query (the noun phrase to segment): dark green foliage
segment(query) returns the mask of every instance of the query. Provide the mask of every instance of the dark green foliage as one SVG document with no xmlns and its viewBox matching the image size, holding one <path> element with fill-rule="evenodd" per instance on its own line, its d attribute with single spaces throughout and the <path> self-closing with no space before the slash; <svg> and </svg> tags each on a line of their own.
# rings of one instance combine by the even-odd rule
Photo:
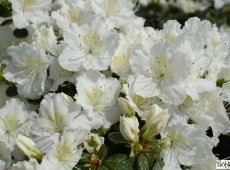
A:
<svg viewBox="0 0 230 170">
<path fill-rule="evenodd" d="M 186 13 L 180 9 L 176 7 L 172 6 L 170 6 L 167 8 L 162 7 L 159 3 L 151 3 L 150 5 L 146 7 L 142 7 L 138 10 L 136 14 L 146 19 L 145 26 L 151 26 L 157 29 L 161 29 L 163 28 L 163 24 L 169 20 L 176 20 L 182 24 L 182 26 L 184 25 L 185 21 L 191 17 L 197 17 L 201 19 L 202 20 L 208 20 L 214 24 L 218 24 L 216 25 L 219 26 L 226 24 L 230 26 L 230 5 L 225 5 L 223 8 L 219 9 L 215 9 L 212 5 L 205 10 L 203 11 L 197 11 L 193 13 Z"/>
<path fill-rule="evenodd" d="M 125 144 L 129 144 L 130 143 L 126 140 L 124 138 L 121 134 L 120 132 L 113 132 L 109 133 L 108 137 L 110 141 L 116 144 L 123 144 L 121 143 Z"/>
<path fill-rule="evenodd" d="M 18 38 L 26 38 L 27 37 L 29 33 L 28 33 L 27 29 L 23 28 L 24 29 L 15 29 L 13 32 L 14 36 Z"/>
<path fill-rule="evenodd" d="M 0 17 L 5 17 L 3 18 L 7 17 L 10 17 L 12 14 L 11 8 L 3 4 L 0 4 Z"/>
<path fill-rule="evenodd" d="M 144 155 L 142 154 L 140 154 L 137 159 L 137 169 L 140 170 L 149 170 L 150 169 L 149 164 L 148 158 Z"/>
<path fill-rule="evenodd" d="M 58 91 L 57 89 L 56 93 L 61 93 L 62 92 L 72 97 L 73 99 L 74 97 L 77 92 L 75 84 L 68 81 L 67 81 L 62 84 L 58 86 Z"/>
<path fill-rule="evenodd" d="M 108 168 L 110 169 L 108 170 L 131 170 L 135 169 L 133 167 L 134 161 L 135 159 L 130 157 L 128 154 L 114 154 L 116 155 L 112 155 L 109 157 L 104 161 L 104 165 Z"/>
<path fill-rule="evenodd" d="M 9 97 L 13 97 L 17 95 L 18 94 L 17 89 L 17 87 L 13 84 L 9 86 L 6 91 L 6 95 Z"/>
</svg>

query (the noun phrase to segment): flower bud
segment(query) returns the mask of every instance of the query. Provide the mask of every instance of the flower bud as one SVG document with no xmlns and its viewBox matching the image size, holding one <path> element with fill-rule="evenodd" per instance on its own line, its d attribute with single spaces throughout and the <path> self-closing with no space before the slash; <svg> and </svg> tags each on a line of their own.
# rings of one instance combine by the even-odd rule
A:
<svg viewBox="0 0 230 170">
<path fill-rule="evenodd" d="M 125 117 L 130 117 L 135 116 L 135 111 L 131 108 L 127 99 L 121 97 L 120 96 L 117 100 L 123 115 L 127 116 Z"/>
<path fill-rule="evenodd" d="M 127 117 L 121 116 L 120 119 L 120 131 L 123 137 L 127 140 L 135 143 L 139 141 L 139 137 L 138 134 L 140 130 L 139 129 L 139 123 L 136 117 Z"/>
<path fill-rule="evenodd" d="M 90 133 L 87 137 L 84 143 L 84 145 L 87 151 L 92 154 L 94 153 L 95 154 L 99 151 L 100 147 L 104 144 L 104 138 L 99 136 L 98 135 L 94 133 Z"/>
<path fill-rule="evenodd" d="M 158 146 L 160 150 L 161 151 L 167 149 L 171 146 L 171 141 L 169 137 L 165 137 L 163 138 L 159 141 Z"/>
<path fill-rule="evenodd" d="M 25 136 L 24 136 L 20 134 L 19 134 L 16 139 L 16 143 L 20 150 L 26 154 L 28 156 L 35 158 L 40 161 L 41 161 L 44 155 L 39 151 L 35 143 L 30 139 Z"/>
<path fill-rule="evenodd" d="M 149 140 L 154 136 L 158 134 L 165 128 L 169 118 L 170 117 L 167 110 L 165 110 L 159 107 L 158 105 L 154 104 L 152 110 L 146 113 L 146 123 L 144 127 L 143 139 L 148 140 Z"/>
</svg>

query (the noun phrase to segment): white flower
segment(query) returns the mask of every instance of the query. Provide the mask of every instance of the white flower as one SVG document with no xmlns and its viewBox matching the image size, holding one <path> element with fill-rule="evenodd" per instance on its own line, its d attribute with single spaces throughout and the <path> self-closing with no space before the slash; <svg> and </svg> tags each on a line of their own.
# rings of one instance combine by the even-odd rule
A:
<svg viewBox="0 0 230 170">
<path fill-rule="evenodd" d="M 215 156 L 214 155 L 210 155 L 210 158 L 209 156 L 208 160 L 201 164 L 195 164 L 191 166 L 191 170 L 216 170 L 216 165 L 215 161 L 219 159 Z"/>
<path fill-rule="evenodd" d="M 43 158 L 41 165 L 42 168 L 52 170 L 63 170 L 72 169 L 78 162 L 81 157 L 83 149 L 81 145 L 85 140 L 88 134 L 88 130 L 82 129 L 83 128 L 79 128 L 74 130 L 69 131 L 65 131 L 61 137 L 61 139 L 56 141 L 54 145 L 52 146 L 52 150 L 47 153 Z"/>
<path fill-rule="evenodd" d="M 154 104 L 158 104 L 158 105 L 162 103 L 159 98 L 155 97 L 153 97 L 145 98 L 141 96 L 136 94 L 134 91 L 134 77 L 132 76 L 131 75 L 128 79 L 128 84 L 124 84 L 123 87 L 123 91 L 124 91 L 129 102 L 130 107 L 135 111 L 136 111 L 141 118 L 142 120 L 146 120 L 146 112 L 150 110 Z"/>
<path fill-rule="evenodd" d="M 46 95 L 44 99 L 41 101 L 40 108 L 40 116 L 36 119 L 34 121 L 33 130 L 34 134 L 39 137 L 34 139 L 36 144 L 37 144 L 39 149 L 44 152 L 48 152 L 49 147 L 52 143 L 52 138 L 56 136 L 55 135 L 63 133 L 64 129 L 75 129 L 80 126 L 90 129 L 89 125 L 86 123 L 80 124 L 76 124 L 76 122 L 75 122 L 78 117 L 81 107 L 73 101 L 73 99 L 63 93 L 59 94 L 58 94 L 51 93 Z M 80 120 L 83 122 L 87 120 L 87 118 L 82 116 L 81 115 Z M 68 122 L 72 122 L 71 124 Z"/>
<path fill-rule="evenodd" d="M 19 94 L 25 97 L 33 99 L 39 98 L 41 96 L 45 89 L 45 83 L 47 75 L 47 69 L 50 64 L 52 60 L 51 56 L 46 55 L 45 51 L 41 49 L 37 46 L 32 44 L 28 44 L 23 42 L 17 46 L 13 46 L 8 49 L 8 54 L 12 56 L 12 60 L 10 64 L 5 68 L 3 74 L 5 78 L 9 81 L 16 83 L 17 89 Z"/>
<path fill-rule="evenodd" d="M 47 27 L 43 25 L 43 26 L 39 27 L 41 28 L 36 29 L 36 30 L 33 37 L 34 42 L 36 43 L 47 52 L 52 53 L 50 54 L 56 55 L 58 54 L 57 43 L 57 38 L 55 34 L 54 33 L 53 27 L 52 26 L 48 27 Z"/>
<path fill-rule="evenodd" d="M 130 50 L 129 43 L 124 40 L 121 40 L 118 48 L 115 52 L 115 53 L 112 59 L 111 66 L 111 70 L 120 76 L 126 78 L 132 74 L 131 66 L 130 66 L 129 62 Z"/>
<path fill-rule="evenodd" d="M 62 1 L 61 4 L 61 8 L 58 10 L 52 12 L 52 18 L 54 18 L 58 26 L 64 30 L 68 29 L 69 25 L 71 25 L 71 23 L 76 23 L 74 24 L 80 25 L 87 22 L 87 20 L 89 20 L 92 14 L 92 12 L 88 11 L 86 5 L 88 5 L 85 1 L 79 0 L 69 0 L 67 1 Z"/>
<path fill-rule="evenodd" d="M 54 58 L 50 66 L 49 71 L 49 78 L 53 80 L 53 84 L 50 90 L 53 91 L 54 91 L 58 90 L 58 86 L 64 82 L 67 81 L 71 82 L 75 84 L 76 82 L 76 77 L 78 74 L 78 73 L 66 70 L 62 68 L 58 62 L 58 59 L 56 58 Z"/>
<path fill-rule="evenodd" d="M 141 50 L 136 50 L 131 58 L 131 66 L 134 72 L 137 76 L 134 83 L 134 89 L 135 93 L 143 97 L 151 97 L 158 96 L 163 102 L 176 105 L 180 104 L 185 98 L 185 90 L 181 82 L 183 82 L 188 74 L 186 73 L 187 67 L 187 62 L 185 58 L 178 52 L 168 43 L 164 41 L 161 41 L 153 46 L 150 53 L 146 56 Z"/>
<path fill-rule="evenodd" d="M 120 91 L 120 84 L 118 80 L 113 78 L 105 78 L 105 76 L 99 72 L 95 71 L 89 70 L 77 78 L 77 83 L 76 85 L 77 89 L 76 102 L 80 104 L 88 113 L 88 116 L 92 118 L 92 125 L 94 125 L 94 128 L 98 128 L 103 125 L 103 127 L 107 129 L 108 128 L 114 123 L 116 123 L 119 119 L 120 115 L 120 111 L 117 103 L 115 103 Z"/>
<path fill-rule="evenodd" d="M 130 18 L 134 16 L 133 8 L 134 10 L 135 6 L 135 3 L 132 1 L 134 0 L 93 0 L 95 1 L 91 1 L 92 8 L 96 14 L 97 14 L 103 17 L 106 21 L 107 25 L 111 28 L 117 28 L 121 26 L 126 24 Z"/>
<path fill-rule="evenodd" d="M 24 161 L 19 161 L 16 163 L 15 163 L 11 166 L 10 170 L 43 170 L 45 169 L 41 169 L 40 165 L 37 161 L 36 159 L 30 158 L 27 162 L 26 160 Z"/>
<path fill-rule="evenodd" d="M 181 9 L 186 13 L 192 13 L 198 10 L 199 8 L 200 3 L 189 0 L 177 0 L 176 3 L 176 4 L 175 6 L 179 7 Z"/>
<path fill-rule="evenodd" d="M 12 161 L 12 160 L 11 156 L 12 157 L 10 148 L 2 141 L 0 143 L 0 169 L 8 169 Z"/>
<path fill-rule="evenodd" d="M 167 21 L 164 25 L 163 23 L 163 29 L 158 32 L 162 35 L 158 38 L 162 38 L 169 41 L 173 44 L 180 43 L 180 41 L 178 41 L 178 37 L 181 33 L 181 26 L 179 22 L 175 20 L 171 20 Z"/>
<path fill-rule="evenodd" d="M 106 70 L 111 62 L 113 54 L 118 45 L 118 35 L 115 30 L 109 30 L 105 24 L 102 19 L 94 18 L 92 22 L 88 24 L 85 24 L 79 27 L 76 25 L 72 24 L 67 31 L 64 32 L 64 43 L 68 44 L 59 57 L 59 64 L 65 69 L 69 71 L 79 71 L 82 66 L 86 69 L 102 70 Z"/>
<path fill-rule="evenodd" d="M 89 153 L 93 154 L 97 154 L 97 153 L 101 147 L 104 143 L 104 137 L 102 137 L 94 133 L 90 133 L 87 137 L 84 143 L 83 143 L 85 148 Z"/>
<path fill-rule="evenodd" d="M 31 115 L 32 117 L 34 113 L 33 112 L 29 112 L 27 111 L 25 106 L 24 103 L 20 102 L 18 99 L 13 98 L 11 99 L 6 101 L 6 105 L 0 110 L 0 137 L 1 141 L 5 141 L 5 142 L 10 148 L 12 151 L 15 144 L 15 139 L 19 133 L 22 134 L 28 134 L 30 130 L 31 126 L 30 121 Z"/>
<path fill-rule="evenodd" d="M 186 94 L 192 98 L 194 100 L 200 99 L 199 98 L 199 94 L 206 91 L 212 91 L 216 89 L 216 82 L 212 80 L 208 80 L 203 77 L 206 73 L 207 66 L 209 65 L 208 59 L 205 56 L 203 48 L 199 47 L 199 44 L 198 47 L 196 42 L 190 41 L 185 40 L 179 47 L 180 52 L 182 52 L 185 56 L 189 62 L 189 66 L 188 71 L 189 69 L 189 74 L 187 78 L 184 83 L 185 87 Z"/>
<path fill-rule="evenodd" d="M 137 118 L 135 117 L 129 117 L 121 116 L 120 119 L 120 131 L 123 137 L 127 140 L 135 143 L 139 141 L 139 131 L 140 133 L 139 127 L 139 123 Z"/>
<path fill-rule="evenodd" d="M 182 118 L 179 122 L 175 122 L 169 126 L 167 126 L 163 132 L 161 134 L 162 138 L 167 136 L 170 140 L 171 146 L 170 146 L 162 151 L 164 161 L 165 165 L 163 169 L 165 170 L 172 169 L 178 170 L 182 168 L 180 168 L 180 164 L 181 164 L 189 166 L 195 164 L 199 164 L 204 163 L 208 159 L 211 154 L 212 156 L 212 150 L 213 144 L 212 146 L 209 138 L 208 138 L 203 130 L 196 125 L 188 124 L 184 122 L 182 122 Z"/>
<path fill-rule="evenodd" d="M 45 0 L 47 1 L 39 0 L 10 0 L 11 4 L 12 4 L 13 14 L 13 20 L 15 27 L 19 28 L 23 28 L 28 26 L 32 23 L 31 22 L 34 24 L 39 24 L 43 22 L 47 22 L 49 20 L 48 11 L 51 0 Z"/>
<path fill-rule="evenodd" d="M 222 134 L 226 134 L 230 132 L 230 122 L 225 109 L 223 103 L 221 96 L 221 91 L 222 90 L 218 89 L 216 91 L 203 93 L 200 95 L 200 99 L 196 101 L 192 101 L 191 99 L 187 98 L 184 102 L 180 107 L 181 108 L 177 111 L 177 113 L 186 114 L 191 120 L 197 124 L 205 131 L 210 127 L 212 128 L 213 137 L 212 138 L 214 145 L 218 144 L 219 140 L 218 137 L 222 132 Z"/>
<path fill-rule="evenodd" d="M 229 4 L 230 4 L 230 0 L 214 0 L 214 7 L 217 9 L 222 8 L 224 5 Z"/>
</svg>

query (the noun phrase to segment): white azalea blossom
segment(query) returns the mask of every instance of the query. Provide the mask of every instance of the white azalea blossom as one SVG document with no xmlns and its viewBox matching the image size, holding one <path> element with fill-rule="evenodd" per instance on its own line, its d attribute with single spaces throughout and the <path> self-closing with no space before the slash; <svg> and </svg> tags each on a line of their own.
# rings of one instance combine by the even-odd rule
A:
<svg viewBox="0 0 230 170">
<path fill-rule="evenodd" d="M 47 52 L 49 52 L 54 55 L 57 54 L 58 54 L 57 37 L 56 36 L 54 33 L 53 27 L 52 26 L 48 27 L 45 26 L 41 26 L 40 28 L 35 31 L 33 38 L 34 42 L 36 43 Z"/>
<path fill-rule="evenodd" d="M 107 69 L 112 59 L 112 57 L 118 45 L 118 35 L 115 30 L 108 29 L 103 20 L 99 18 L 94 18 L 91 23 L 82 25 L 83 26 L 78 26 L 74 24 L 71 25 L 68 30 L 64 32 L 64 43 L 68 44 L 59 57 L 59 64 L 65 69 L 69 71 L 79 71 L 82 67 L 86 69 L 103 70 Z"/>
<path fill-rule="evenodd" d="M 136 94 L 134 90 L 134 77 L 130 76 L 128 80 L 128 84 L 124 84 L 123 86 L 123 90 L 126 94 L 126 99 L 127 97 L 130 106 L 133 110 L 137 112 L 140 117 L 144 120 L 146 120 L 146 112 L 150 110 L 153 106 L 154 104 L 158 104 L 158 105 L 162 103 L 158 97 L 152 97 L 146 98 Z"/>
<path fill-rule="evenodd" d="M 74 123 L 78 120 L 76 120 L 80 112 L 81 109 L 79 105 L 74 102 L 72 98 L 68 96 L 63 93 L 59 94 L 49 93 L 51 94 L 46 95 L 44 99 L 42 101 L 39 109 L 40 111 L 40 116 L 36 119 L 34 121 L 33 130 L 34 134 L 38 137 L 35 137 L 35 143 L 39 146 L 37 147 L 43 151 L 43 152 L 47 152 L 50 148 L 49 148 L 52 144 L 53 139 L 57 135 L 58 135 L 62 134 L 65 129 L 75 129 L 78 127 L 83 126 L 86 128 L 90 129 L 89 123 L 85 123 L 84 125 Z M 81 121 L 85 120 L 87 122 L 88 118 L 81 116 L 80 119 Z M 71 124 L 68 122 L 72 122 Z"/>
<path fill-rule="evenodd" d="M 217 10 L 218 9 L 222 7 L 227 4 L 230 4 L 230 0 L 214 0 L 214 6 Z"/>
<path fill-rule="evenodd" d="M 230 122 L 228 119 L 226 111 L 222 100 L 221 95 L 219 90 L 216 91 L 211 93 L 212 92 L 207 92 L 202 94 L 200 100 L 194 101 L 190 100 L 188 97 L 180 107 L 181 110 L 179 111 L 180 113 L 188 115 L 189 118 L 200 126 L 205 132 L 208 128 L 212 127 L 213 137 L 213 142 L 215 145 L 219 142 L 218 137 L 221 133 L 225 134 L 230 132 Z"/>
<path fill-rule="evenodd" d="M 20 161 L 16 163 L 14 163 L 10 169 L 11 170 L 42 170 L 40 164 L 38 163 L 36 159 L 30 158 L 29 161 Z"/>
<path fill-rule="evenodd" d="M 200 4 L 199 2 L 195 2 L 191 0 L 177 0 L 176 2 L 176 6 L 177 6 L 185 12 L 188 13 L 192 13 L 198 10 L 200 5 Z"/>
<path fill-rule="evenodd" d="M 50 66 L 49 78 L 52 80 L 53 80 L 53 84 L 51 88 L 52 91 L 56 91 L 57 90 L 59 85 L 66 81 L 69 81 L 73 83 L 76 83 L 76 76 L 79 75 L 75 72 L 69 71 L 62 68 L 59 63 L 57 58 L 54 58 Z"/>
<path fill-rule="evenodd" d="M 182 122 L 178 122 L 180 123 L 172 124 L 165 129 L 162 133 L 162 137 L 166 136 L 170 139 L 171 145 L 162 152 L 165 165 L 163 169 L 167 170 L 171 168 L 177 170 L 181 169 L 180 166 L 181 164 L 189 166 L 193 164 L 200 164 L 208 160 L 209 156 L 212 152 L 211 148 L 212 148 L 211 142 L 206 135 L 204 131 L 196 125 L 190 125 Z"/>
<path fill-rule="evenodd" d="M 21 29 L 22 28 L 29 26 L 31 22 L 34 24 L 39 24 L 43 22 L 47 22 L 49 20 L 48 11 L 51 0 L 45 0 L 47 1 L 39 0 L 10 0 L 11 4 L 12 2 L 13 14 L 13 20 L 14 24 L 16 27 Z"/>
<path fill-rule="evenodd" d="M 45 51 L 41 49 L 37 45 L 29 44 L 22 42 L 24 43 L 21 43 L 17 46 L 11 46 L 8 50 L 8 54 L 12 56 L 12 58 L 11 62 L 4 70 L 4 77 L 9 81 L 16 83 L 17 89 L 19 94 L 23 96 L 28 98 L 35 99 L 39 98 L 45 90 L 45 86 L 47 75 L 47 69 L 52 61 L 52 57 L 48 55 L 46 55 Z"/>
<path fill-rule="evenodd" d="M 191 166 L 191 170 L 216 170 L 216 166 L 215 162 L 219 159 L 215 156 L 213 155 L 210 155 L 210 156 L 204 163 L 200 164 L 195 164 Z"/>
<path fill-rule="evenodd" d="M 120 84 L 118 80 L 113 78 L 105 78 L 104 75 L 99 72 L 90 70 L 86 72 L 82 75 L 78 77 L 77 78 L 77 82 L 76 86 L 78 91 L 76 97 L 75 95 L 76 101 L 76 102 L 82 106 L 88 113 L 88 116 L 92 118 L 92 123 L 94 127 L 95 128 L 99 128 L 101 126 L 108 128 L 119 120 L 120 115 L 120 111 L 117 104 L 115 99 L 117 98 L 120 90 Z"/>
<path fill-rule="evenodd" d="M 0 137 L 1 141 L 3 141 L 8 145 L 12 152 L 15 144 L 15 138 L 16 138 L 18 134 L 26 134 L 30 133 L 31 125 L 31 117 L 35 114 L 32 112 L 28 112 L 26 109 L 25 104 L 20 101 L 17 99 L 13 98 L 11 99 L 6 101 L 6 105 L 0 110 Z"/>
<path fill-rule="evenodd" d="M 229 0 L 217 0 L 213 1 L 199 0 L 70 0 L 0 0 L 0 93 L 0 170 L 61 170 L 86 169 L 109 169 L 117 167 L 121 169 L 142 169 L 149 165 L 147 169 L 160 170 L 215 170 L 215 160 L 222 159 L 223 155 L 217 151 L 222 142 L 222 135 L 230 135 L 230 121 L 229 117 L 230 105 L 230 36 L 226 17 L 220 18 L 216 24 L 212 24 L 215 18 L 221 16 L 228 11 Z M 196 17 L 189 18 L 186 22 L 184 16 L 195 15 L 198 10 L 199 14 L 204 10 L 209 12 L 205 16 L 212 10 L 209 17 L 213 21 L 203 20 Z M 167 15 L 163 15 L 168 11 L 173 12 L 178 18 L 166 21 Z M 163 11 L 162 20 L 158 18 L 159 11 Z M 216 15 L 215 7 L 218 11 L 218 15 Z M 227 23 L 221 26 L 223 22 Z M 137 11 L 140 6 L 141 10 Z"/>
<path fill-rule="evenodd" d="M 129 19 L 133 17 L 134 13 L 133 14 L 133 9 L 135 9 L 135 2 L 131 0 L 93 0 L 95 1 L 91 1 L 92 8 L 96 14 L 103 17 L 106 21 L 107 25 L 111 28 L 116 28 L 120 26 L 125 25 L 126 21 L 127 23 Z"/>
<path fill-rule="evenodd" d="M 70 0 L 66 1 L 62 1 L 61 4 L 61 8 L 56 11 L 53 11 L 52 14 L 52 18 L 54 18 L 55 19 L 58 26 L 64 30 L 68 29 L 68 26 L 72 24 L 70 23 L 74 23 L 78 25 L 79 25 L 83 24 L 89 20 L 91 15 L 93 15 L 89 13 L 93 13 L 85 9 L 88 4 L 87 5 L 86 1 L 78 0 Z"/>
<path fill-rule="evenodd" d="M 6 145 L 7 144 L 1 141 L 0 144 L 0 167 L 1 169 L 5 169 L 9 168 L 12 161 L 12 160 L 11 156 L 12 157 L 10 148 Z"/>
<path fill-rule="evenodd" d="M 111 70 L 120 76 L 126 78 L 132 74 L 132 72 L 131 67 L 129 61 L 130 51 L 129 42 L 128 44 L 125 40 L 121 40 L 118 48 L 115 52 L 115 53 L 112 59 L 111 66 Z"/>
<path fill-rule="evenodd" d="M 134 89 L 135 93 L 143 97 L 151 97 L 158 96 L 163 101 L 167 103 L 174 104 L 180 104 L 185 98 L 185 90 L 182 83 L 185 79 L 187 75 L 187 62 L 185 58 L 178 52 L 172 49 L 169 43 L 163 41 L 154 45 L 150 52 L 147 56 L 140 50 L 136 50 L 131 59 L 131 63 L 133 71 L 137 76 L 134 83 Z"/>
<path fill-rule="evenodd" d="M 58 138 L 57 140 L 52 147 L 51 151 L 45 155 L 41 164 L 41 167 L 45 169 L 47 166 L 51 170 L 59 169 L 60 170 L 72 169 L 77 163 L 81 157 L 83 149 L 81 145 L 85 140 L 88 134 L 88 130 L 86 130 L 82 128 L 77 128 L 79 129 L 64 132 L 60 140 Z"/>
</svg>

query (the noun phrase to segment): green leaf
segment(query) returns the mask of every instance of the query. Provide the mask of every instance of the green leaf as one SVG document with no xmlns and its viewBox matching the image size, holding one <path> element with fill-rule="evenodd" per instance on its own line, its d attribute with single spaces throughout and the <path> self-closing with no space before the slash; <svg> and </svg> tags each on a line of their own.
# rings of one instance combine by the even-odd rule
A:
<svg viewBox="0 0 230 170">
<path fill-rule="evenodd" d="M 77 91 L 76 92 L 76 88 L 75 84 L 68 81 L 65 81 L 64 83 L 58 86 L 58 91 L 57 89 L 56 93 L 61 93 L 62 92 L 71 97 L 74 98 L 75 95 Z"/>
<path fill-rule="evenodd" d="M 29 33 L 28 33 L 27 29 L 23 28 L 24 29 L 15 29 L 13 32 L 14 36 L 18 38 L 26 38 L 27 37 Z"/>
<path fill-rule="evenodd" d="M 11 10 L 2 4 L 0 4 L 0 17 L 9 17 L 13 14 L 11 14 Z"/>
<path fill-rule="evenodd" d="M 154 154 L 154 156 L 156 160 L 162 169 L 164 167 L 164 163 L 160 156 L 159 152 L 158 154 Z"/>
<path fill-rule="evenodd" d="M 107 155 L 107 151 L 109 150 L 107 148 L 104 143 L 100 148 L 97 155 L 100 159 L 100 160 L 104 160 Z"/>
<path fill-rule="evenodd" d="M 149 145 L 153 147 L 157 146 L 158 142 L 158 140 L 154 137 L 149 141 Z"/>
<path fill-rule="evenodd" d="M 104 136 L 104 133 L 102 128 L 98 128 L 100 129 L 94 129 L 90 132 L 93 133 L 94 133 L 100 136 Z"/>
<path fill-rule="evenodd" d="M 75 170 L 88 170 L 88 168 L 84 167 L 85 166 L 79 165 L 78 164 L 72 169 Z"/>
<path fill-rule="evenodd" d="M 98 167 L 97 170 L 109 170 L 106 166 L 102 165 Z"/>
<path fill-rule="evenodd" d="M 223 77 L 222 79 L 218 79 L 216 82 L 216 86 L 218 87 L 222 87 L 225 82 L 225 79 Z"/>
<path fill-rule="evenodd" d="M 91 155 L 87 153 L 83 152 L 80 160 L 79 159 L 79 164 L 82 164 L 89 163 L 91 159 Z"/>
<path fill-rule="evenodd" d="M 122 144 L 121 143 L 125 144 L 129 144 L 130 142 L 125 139 L 124 138 L 121 134 L 120 132 L 112 132 L 110 133 L 109 133 L 108 137 L 110 141 L 111 141 L 116 144 L 120 144 L 118 143 Z"/>
<path fill-rule="evenodd" d="M 6 95 L 9 97 L 13 97 L 17 95 L 18 94 L 17 89 L 15 85 L 11 85 L 7 88 L 6 93 Z"/>
<path fill-rule="evenodd" d="M 140 170 L 149 170 L 149 162 L 147 157 L 142 154 L 140 154 L 137 159 L 137 169 Z"/>
<path fill-rule="evenodd" d="M 0 4 L 4 5 L 2 6 L 7 6 L 7 7 L 11 6 L 11 2 L 10 4 L 9 0 L 0 0 Z"/>
<path fill-rule="evenodd" d="M 130 156 L 126 154 L 116 154 L 114 155 L 113 155 L 109 157 L 105 160 L 104 161 L 104 165 L 110 170 L 133 170 L 133 168 L 134 158 L 130 158 Z"/>
</svg>

